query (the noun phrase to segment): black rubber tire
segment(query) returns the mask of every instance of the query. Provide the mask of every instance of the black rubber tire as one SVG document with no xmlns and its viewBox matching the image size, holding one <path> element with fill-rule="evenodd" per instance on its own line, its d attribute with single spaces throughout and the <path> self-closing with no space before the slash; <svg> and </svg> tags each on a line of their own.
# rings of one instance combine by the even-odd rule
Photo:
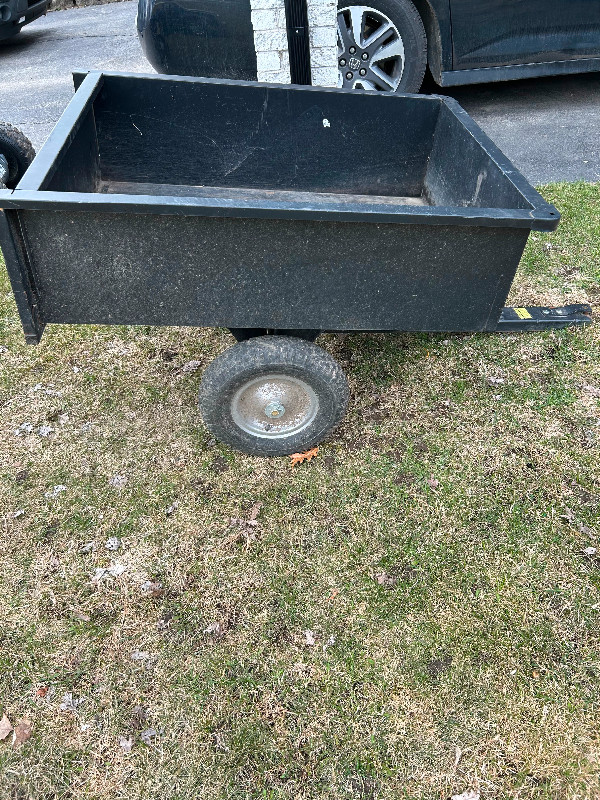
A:
<svg viewBox="0 0 600 800">
<path fill-rule="evenodd" d="M 354 6 L 367 6 L 383 13 L 394 23 L 403 40 L 405 51 L 405 62 L 404 71 L 398 87 L 395 93 L 417 93 L 422 85 L 427 65 L 427 39 L 425 29 L 421 18 L 416 8 L 409 0 L 346 0 L 338 0 L 338 9 Z"/>
<path fill-rule="evenodd" d="M 20 131 L 12 125 L 5 123 L 0 123 L 0 152 L 4 155 L 8 162 L 9 168 L 9 174 L 6 184 L 9 189 L 14 189 L 35 157 L 35 151 L 29 139 Z"/>
<path fill-rule="evenodd" d="M 262 336 L 237 343 L 215 359 L 207 368 L 202 379 L 199 394 L 200 410 L 207 428 L 219 440 L 242 452 L 257 456 L 283 456 L 308 450 L 323 441 L 344 418 L 349 398 L 349 389 L 346 377 L 339 363 L 318 345 L 298 338 L 275 336 Z M 251 434 L 238 426 L 234 419 L 231 407 L 233 398 L 238 389 L 251 379 L 271 374 L 287 375 L 301 379 L 311 387 L 318 399 L 318 409 L 314 419 L 305 429 L 285 437 L 270 439 Z"/>
</svg>

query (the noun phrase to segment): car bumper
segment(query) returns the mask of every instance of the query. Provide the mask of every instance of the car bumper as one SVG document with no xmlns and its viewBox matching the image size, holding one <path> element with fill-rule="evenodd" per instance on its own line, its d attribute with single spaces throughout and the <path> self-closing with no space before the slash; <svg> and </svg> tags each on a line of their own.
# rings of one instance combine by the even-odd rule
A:
<svg viewBox="0 0 600 800">
<path fill-rule="evenodd" d="M 50 4 L 50 0 L 18 0 L 0 0 L 0 40 L 14 36 L 25 25 L 31 22 L 46 13 Z"/>
</svg>

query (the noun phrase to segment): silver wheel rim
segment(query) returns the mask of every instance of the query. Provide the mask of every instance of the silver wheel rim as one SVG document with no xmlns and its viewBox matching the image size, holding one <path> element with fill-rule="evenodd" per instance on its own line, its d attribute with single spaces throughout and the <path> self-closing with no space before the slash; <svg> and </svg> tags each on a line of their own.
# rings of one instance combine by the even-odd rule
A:
<svg viewBox="0 0 600 800">
<path fill-rule="evenodd" d="M 372 91 L 396 92 L 403 76 L 405 64 L 405 50 L 402 38 L 394 23 L 383 13 L 367 6 L 349 6 L 338 11 L 338 62 L 339 72 L 338 87 L 352 89 L 356 88 Z"/>
<path fill-rule="evenodd" d="M 236 393 L 231 402 L 231 414 L 236 425 L 245 432 L 256 437 L 272 439 L 280 439 L 292 436 L 307 428 L 315 419 L 319 407 L 318 398 L 310 386 L 301 379 L 281 374 L 272 374 L 253 379 L 244 384 Z"/>
</svg>

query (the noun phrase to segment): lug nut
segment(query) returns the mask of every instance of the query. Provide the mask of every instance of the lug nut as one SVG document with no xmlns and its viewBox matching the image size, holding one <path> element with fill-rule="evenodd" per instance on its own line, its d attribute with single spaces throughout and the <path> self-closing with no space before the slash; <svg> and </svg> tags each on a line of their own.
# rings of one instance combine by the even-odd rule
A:
<svg viewBox="0 0 600 800">
<path fill-rule="evenodd" d="M 362 54 L 362 59 L 366 61 L 369 57 L 369 54 L 366 52 Z"/>
<path fill-rule="evenodd" d="M 339 60 L 340 67 L 341 66 L 343 67 L 346 66 L 346 59 L 343 58 Z"/>
<path fill-rule="evenodd" d="M 363 68 L 364 69 L 360 69 L 360 75 L 364 77 L 367 73 L 367 70 Z"/>
<path fill-rule="evenodd" d="M 351 80 L 353 77 L 353 73 L 351 72 L 347 72 L 346 74 L 346 78 L 347 80 Z"/>
<path fill-rule="evenodd" d="M 355 54 L 356 52 L 356 47 L 350 47 L 349 50 L 350 54 Z"/>
</svg>

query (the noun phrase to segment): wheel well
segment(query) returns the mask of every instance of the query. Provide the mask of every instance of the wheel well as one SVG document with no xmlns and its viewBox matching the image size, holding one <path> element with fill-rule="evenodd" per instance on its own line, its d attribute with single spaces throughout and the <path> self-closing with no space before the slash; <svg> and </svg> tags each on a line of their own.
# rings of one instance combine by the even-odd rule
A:
<svg viewBox="0 0 600 800">
<path fill-rule="evenodd" d="M 411 0 L 416 8 L 424 25 L 427 38 L 428 61 L 428 65 L 434 79 L 437 83 L 441 85 L 442 60 L 442 52 L 441 33 L 437 17 L 433 8 L 428 0 Z"/>
</svg>

